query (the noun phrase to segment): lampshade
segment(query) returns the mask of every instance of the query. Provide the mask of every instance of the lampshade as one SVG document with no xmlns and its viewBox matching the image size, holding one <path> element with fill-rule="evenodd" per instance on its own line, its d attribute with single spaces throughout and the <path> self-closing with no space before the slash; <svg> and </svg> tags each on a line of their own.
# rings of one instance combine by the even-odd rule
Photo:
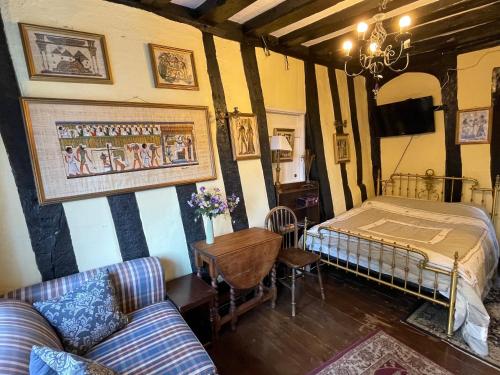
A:
<svg viewBox="0 0 500 375">
<path fill-rule="evenodd" d="M 273 151 L 292 151 L 290 144 L 285 136 L 279 135 L 275 135 L 271 137 L 270 148 Z"/>
</svg>

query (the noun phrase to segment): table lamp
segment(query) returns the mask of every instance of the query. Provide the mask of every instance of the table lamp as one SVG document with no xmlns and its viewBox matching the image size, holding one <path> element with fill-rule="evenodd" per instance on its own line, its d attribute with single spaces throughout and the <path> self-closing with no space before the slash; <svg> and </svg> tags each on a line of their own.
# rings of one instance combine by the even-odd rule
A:
<svg viewBox="0 0 500 375">
<path fill-rule="evenodd" d="M 275 135 L 271 137 L 270 148 L 272 151 L 276 151 L 277 158 L 276 175 L 276 180 L 275 185 L 278 186 L 280 185 L 280 151 L 292 151 L 292 149 L 288 140 L 285 136 L 279 135 Z"/>
</svg>

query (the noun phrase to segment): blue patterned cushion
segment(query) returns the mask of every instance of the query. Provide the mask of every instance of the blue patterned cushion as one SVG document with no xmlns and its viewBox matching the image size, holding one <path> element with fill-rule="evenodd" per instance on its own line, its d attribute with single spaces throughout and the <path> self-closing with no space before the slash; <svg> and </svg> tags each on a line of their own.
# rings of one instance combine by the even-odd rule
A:
<svg viewBox="0 0 500 375">
<path fill-rule="evenodd" d="M 96 344 L 127 324 L 127 316 L 120 311 L 115 298 L 115 289 L 107 272 L 100 272 L 93 278 L 84 283 L 80 287 L 57 298 L 33 303 L 34 307 L 45 317 L 58 333 L 66 350 L 75 354 L 83 354 Z"/>
<path fill-rule="evenodd" d="M 96 362 L 65 352 L 46 347 L 33 346 L 30 357 L 29 371 L 30 375 L 115 375 L 116 373 L 110 369 Z"/>
</svg>

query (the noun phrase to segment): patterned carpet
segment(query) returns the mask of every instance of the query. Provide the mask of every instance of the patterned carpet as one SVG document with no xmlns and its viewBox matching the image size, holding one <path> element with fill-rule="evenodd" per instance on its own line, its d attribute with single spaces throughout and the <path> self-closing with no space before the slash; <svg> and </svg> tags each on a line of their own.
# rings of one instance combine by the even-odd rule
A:
<svg viewBox="0 0 500 375">
<path fill-rule="evenodd" d="M 382 331 L 378 331 L 355 343 L 345 350 L 338 354 L 331 360 L 309 374 L 310 375 L 410 375 L 452 375 L 451 373 L 394 338 Z"/>
<path fill-rule="evenodd" d="M 490 316 L 490 322 L 488 340 L 489 353 L 487 357 L 480 357 L 473 353 L 463 339 L 460 332 L 456 332 L 452 338 L 448 338 L 445 331 L 447 320 L 447 311 L 443 308 L 426 302 L 422 305 L 405 320 L 406 323 L 427 332 L 444 340 L 473 356 L 489 363 L 500 370 L 500 286 L 498 282 L 490 291 L 484 302 L 486 308 Z"/>
</svg>

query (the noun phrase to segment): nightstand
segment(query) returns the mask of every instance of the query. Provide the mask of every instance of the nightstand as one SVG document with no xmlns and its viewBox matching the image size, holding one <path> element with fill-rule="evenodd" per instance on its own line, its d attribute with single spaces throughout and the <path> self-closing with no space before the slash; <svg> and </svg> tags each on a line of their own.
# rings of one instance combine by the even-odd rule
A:
<svg viewBox="0 0 500 375">
<path fill-rule="evenodd" d="M 204 305 L 208 307 L 211 328 L 210 332 L 212 340 L 216 339 L 214 319 L 214 304 L 216 292 L 211 286 L 193 274 L 189 274 L 182 277 L 177 278 L 166 283 L 166 291 L 168 299 L 173 302 L 183 317 L 189 322 L 189 315 L 196 310 Z M 193 319 L 193 321 L 201 321 L 198 319 Z"/>
</svg>

